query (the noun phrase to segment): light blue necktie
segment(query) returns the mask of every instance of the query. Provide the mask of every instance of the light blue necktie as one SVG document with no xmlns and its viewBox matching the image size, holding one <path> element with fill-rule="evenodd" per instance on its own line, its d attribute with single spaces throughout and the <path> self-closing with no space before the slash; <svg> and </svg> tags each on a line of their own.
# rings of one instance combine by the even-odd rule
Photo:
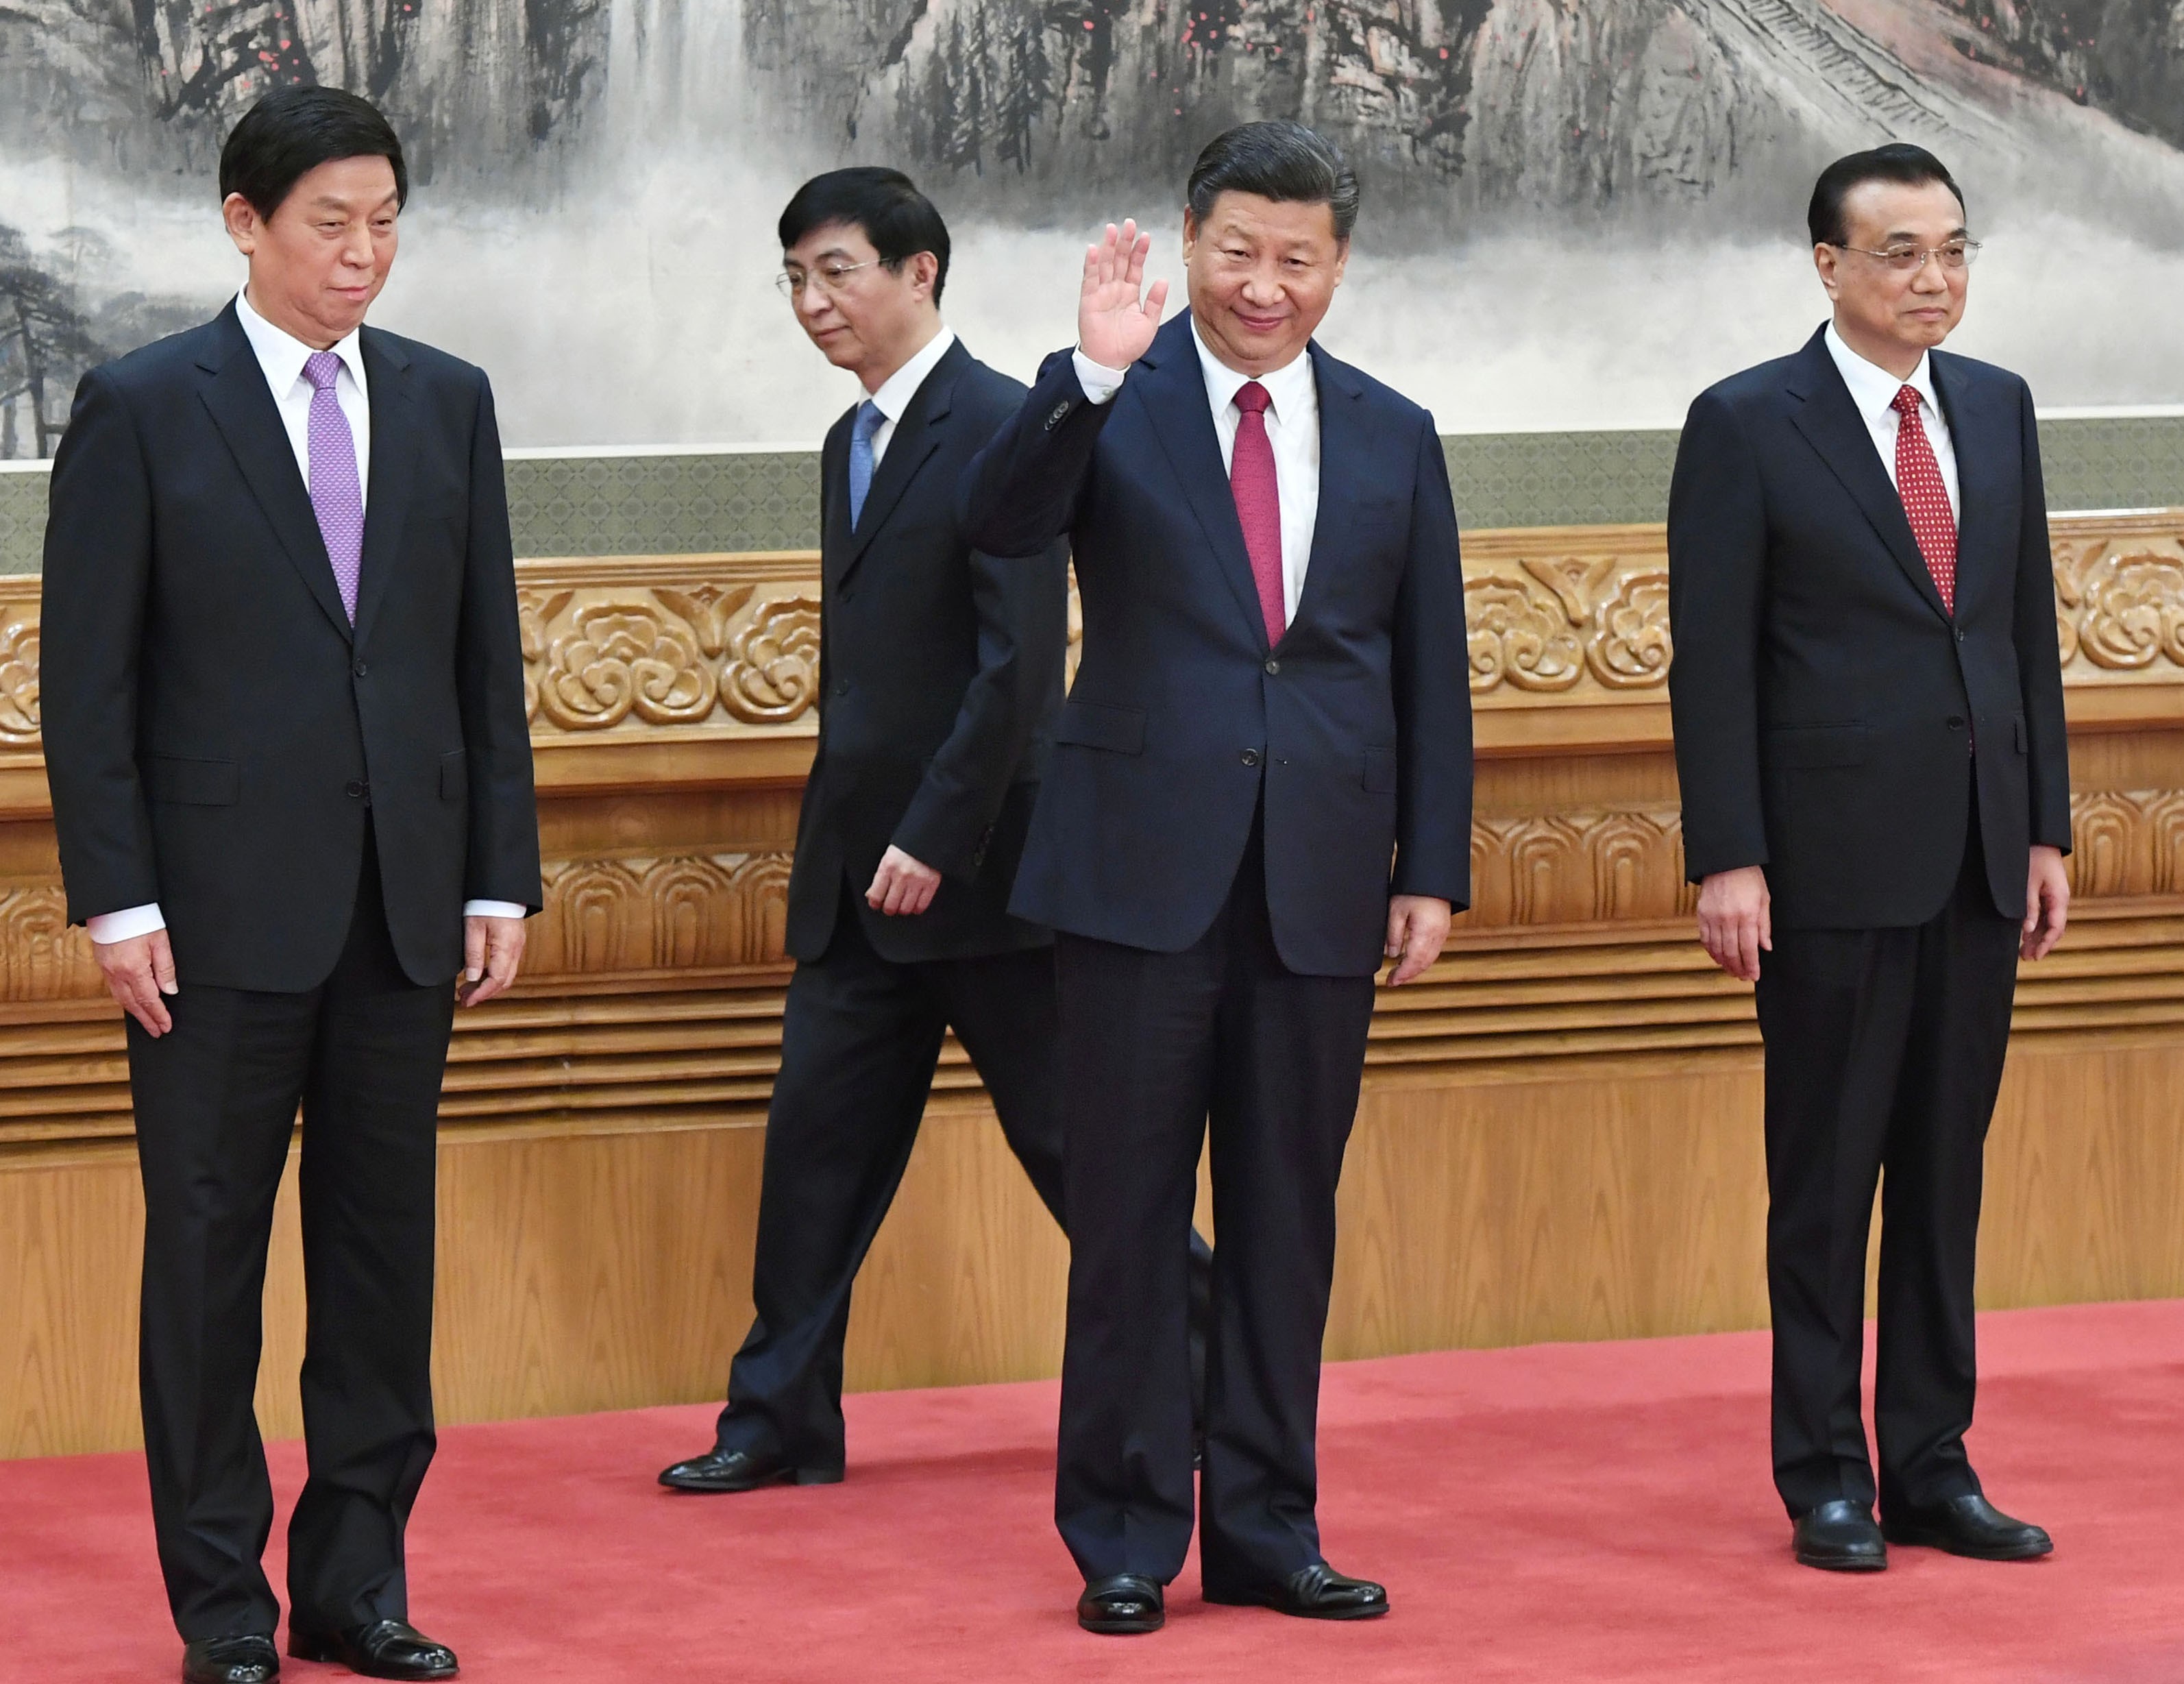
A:
<svg viewBox="0 0 2184 1684">
<path fill-rule="evenodd" d="M 873 439 L 878 431 L 888 421 L 884 413 L 869 399 L 860 405 L 853 428 L 849 456 L 849 509 L 853 532 L 860 520 L 874 473 Z"/>
</svg>

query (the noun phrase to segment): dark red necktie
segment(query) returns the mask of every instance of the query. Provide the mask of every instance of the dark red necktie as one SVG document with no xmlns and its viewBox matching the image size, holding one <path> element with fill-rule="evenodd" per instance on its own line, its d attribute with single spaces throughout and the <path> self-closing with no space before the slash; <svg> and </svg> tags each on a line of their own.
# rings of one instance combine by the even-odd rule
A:
<svg viewBox="0 0 2184 1684">
<path fill-rule="evenodd" d="M 1897 441 L 1896 482 L 1919 548 L 1946 608 L 1953 616 L 1957 555 L 1957 526 L 1938 462 L 1921 417 L 1921 397 L 1915 387 L 1903 386 L 1892 405 L 1900 415 Z"/>
<path fill-rule="evenodd" d="M 1254 380 L 1240 388 L 1234 399 L 1240 415 L 1230 460 L 1232 492 L 1253 572 L 1270 647 L 1281 639 L 1286 622 L 1282 549 L 1281 518 L 1276 467 L 1264 417 L 1272 399 L 1264 387 Z"/>
</svg>

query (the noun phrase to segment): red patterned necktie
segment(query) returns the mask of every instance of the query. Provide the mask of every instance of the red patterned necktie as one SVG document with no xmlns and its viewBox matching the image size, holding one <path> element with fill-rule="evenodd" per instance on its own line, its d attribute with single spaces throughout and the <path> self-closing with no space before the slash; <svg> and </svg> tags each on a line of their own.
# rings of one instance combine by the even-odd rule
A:
<svg viewBox="0 0 2184 1684">
<path fill-rule="evenodd" d="M 1895 481 L 1919 548 L 1946 609 L 1953 615 L 1957 552 L 1957 525 L 1938 463 L 1921 416 L 1921 396 L 1914 387 L 1905 385 L 1892 404 L 1899 415 Z"/>
<path fill-rule="evenodd" d="M 1286 625 L 1280 508 L 1275 463 L 1264 417 L 1272 397 L 1262 385 L 1254 380 L 1241 386 L 1234 399 L 1240 415 L 1231 457 L 1232 491 L 1256 583 L 1270 647 L 1279 641 Z"/>
</svg>

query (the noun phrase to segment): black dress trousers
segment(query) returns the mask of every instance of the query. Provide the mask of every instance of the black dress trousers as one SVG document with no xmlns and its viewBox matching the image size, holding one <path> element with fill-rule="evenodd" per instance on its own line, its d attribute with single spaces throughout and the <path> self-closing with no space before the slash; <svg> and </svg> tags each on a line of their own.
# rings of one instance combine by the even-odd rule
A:
<svg viewBox="0 0 2184 1684">
<path fill-rule="evenodd" d="M 2020 924 L 1997 912 L 1975 818 L 1954 892 L 1939 913 L 1922 926 L 1858 929 L 1775 929 L 1773 952 L 1763 956 L 1756 1001 L 1765 1046 L 1765 1135 L 1769 1202 L 1766 1255 L 1773 1326 L 1773 1453 L 1776 1486 L 1792 1518 L 1834 1498 L 1924 1507 L 1981 1490 L 1962 1443 L 1973 1416 L 1975 1380 L 1974 1279 L 1985 1140 L 2003 1069 L 2016 973 Z M 1877 1181 L 1881 1213 L 1875 1414 L 1880 1475 L 1877 1490 L 1860 1410 L 1867 1240 Z"/>
<path fill-rule="evenodd" d="M 326 982 L 302 993 L 258 992 L 192 984 L 186 969 L 169 1004 L 174 1029 L 156 1040 L 128 1021 L 131 1085 L 146 1210 L 139 1372 L 153 1519 L 171 1609 L 184 1640 L 274 1631 L 281 1611 L 260 1564 L 274 1508 L 253 1402 L 261 1342 L 261 1302 L 274 1206 L 299 1103 L 304 1115 L 299 1187 L 309 1328 L 300 1383 L 309 1475 L 290 1522 L 288 1585 L 292 1616 L 332 1630 L 407 1614 L 404 1529 L 436 1444 L 430 1384 L 437 1105 L 452 1024 L 453 982 L 420 986 L 408 980 L 393 949 L 370 829 L 346 946 Z"/>
<path fill-rule="evenodd" d="M 898 964 L 879 956 L 865 935 L 859 898 L 845 882 L 833 934 L 822 956 L 797 967 L 786 998 L 781 1066 L 769 1111 L 754 1271 L 755 1324 L 733 1360 L 717 1435 L 720 1448 L 781 1456 L 802 1472 L 825 1479 L 844 1469 L 843 1352 L 854 1279 L 894 1197 L 915 1142 L 946 1030 L 952 1026 L 985 1084 L 1006 1138 L 1050 1213 L 1061 1217 L 1062 1167 L 1056 1064 L 1058 1034 L 1052 951 L 1043 947 L 963 958 Z"/>
<path fill-rule="evenodd" d="M 1201 1144 L 1209 1139 L 1216 1235 L 1202 1479 L 1201 1575 L 1208 1589 L 1237 1592 L 1272 1586 L 1321 1559 L 1315 1512 L 1318 1384 L 1334 1257 L 1336 1185 L 1357 1105 L 1374 979 L 1299 975 L 1282 964 L 1268 919 L 1261 829 L 1256 825 L 1226 903 L 1203 938 L 1183 952 L 1162 953 L 1065 934 L 1056 938 L 1062 1023 L 1067 1209 L 1072 1249 L 1055 1513 L 1061 1534 L 1087 1580 L 1131 1571 L 1167 1584 L 1182 1570 L 1193 1526 L 1192 1424 L 1187 1324 L 1189 1244 Z"/>
</svg>

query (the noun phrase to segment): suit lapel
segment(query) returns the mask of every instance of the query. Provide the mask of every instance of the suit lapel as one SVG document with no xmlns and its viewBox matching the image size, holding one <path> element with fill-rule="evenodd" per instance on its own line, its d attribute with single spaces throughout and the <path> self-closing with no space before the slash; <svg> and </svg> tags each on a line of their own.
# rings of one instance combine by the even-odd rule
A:
<svg viewBox="0 0 2184 1684">
<path fill-rule="evenodd" d="M 387 593 L 404 549 L 401 544 L 412 488 L 418 443 L 407 355 L 376 331 L 366 328 L 360 341 L 366 374 L 371 421 L 371 450 L 365 524 L 360 559 L 356 639 L 361 644 Z"/>
<path fill-rule="evenodd" d="M 1325 354 L 1314 340 L 1308 347 L 1314 374 L 1320 432 L 1318 495 L 1307 568 L 1297 606 L 1284 639 L 1304 622 L 1328 588 L 1325 583 L 1329 570 L 1340 564 L 1334 551 L 1351 527 L 1349 511 L 1353 489 L 1364 481 L 1366 442 L 1356 407 L 1364 390 L 1350 370 Z"/>
<path fill-rule="evenodd" d="M 1124 395 L 1134 389 L 1153 430 L 1178 478 L 1186 499 L 1211 548 L 1217 565 L 1262 648 L 1266 642 L 1265 622 L 1213 421 L 1187 309 L 1161 330 L 1153 346 L 1125 382 Z"/>
<path fill-rule="evenodd" d="M 838 583 L 846 568 L 851 539 L 847 494 L 847 444 L 856 413 L 853 408 L 831 428 L 822 453 L 822 572 L 828 587 Z"/>
<path fill-rule="evenodd" d="M 1997 413 L 1986 400 L 1992 387 L 1971 378 L 1958 358 L 1935 352 L 1930 361 L 1936 390 L 1949 431 L 1958 476 L 1957 600 L 1962 605 L 1989 575 L 1988 559 L 1997 549 L 2014 549 L 2014 535 L 1995 532 L 1992 526 L 1997 510 L 2010 506 L 2005 469 L 2016 472 L 2018 415 L 2014 400 L 2005 413 Z"/>
<path fill-rule="evenodd" d="M 1793 401 L 1791 421 L 1848 491 L 1891 554 L 1930 608 L 1946 621 L 1949 616 L 1917 544 L 1903 505 L 1821 335 L 1815 335 L 1800 355 L 1798 369 L 1787 389 Z"/>
<path fill-rule="evenodd" d="M 881 529 L 922 466 L 940 445 L 941 428 L 950 411 L 954 385 L 968 353 L 959 338 L 941 358 L 913 393 L 889 439 L 886 452 L 878 466 L 863 508 L 846 549 L 840 577 L 845 578 L 852 572 L 877 533 Z"/>
<path fill-rule="evenodd" d="M 353 635 L 309 494 L 276 403 L 231 304 L 217 321 L 218 342 L 199 366 L 209 376 L 200 395 L 289 560 L 324 611 L 346 638 Z"/>
</svg>

